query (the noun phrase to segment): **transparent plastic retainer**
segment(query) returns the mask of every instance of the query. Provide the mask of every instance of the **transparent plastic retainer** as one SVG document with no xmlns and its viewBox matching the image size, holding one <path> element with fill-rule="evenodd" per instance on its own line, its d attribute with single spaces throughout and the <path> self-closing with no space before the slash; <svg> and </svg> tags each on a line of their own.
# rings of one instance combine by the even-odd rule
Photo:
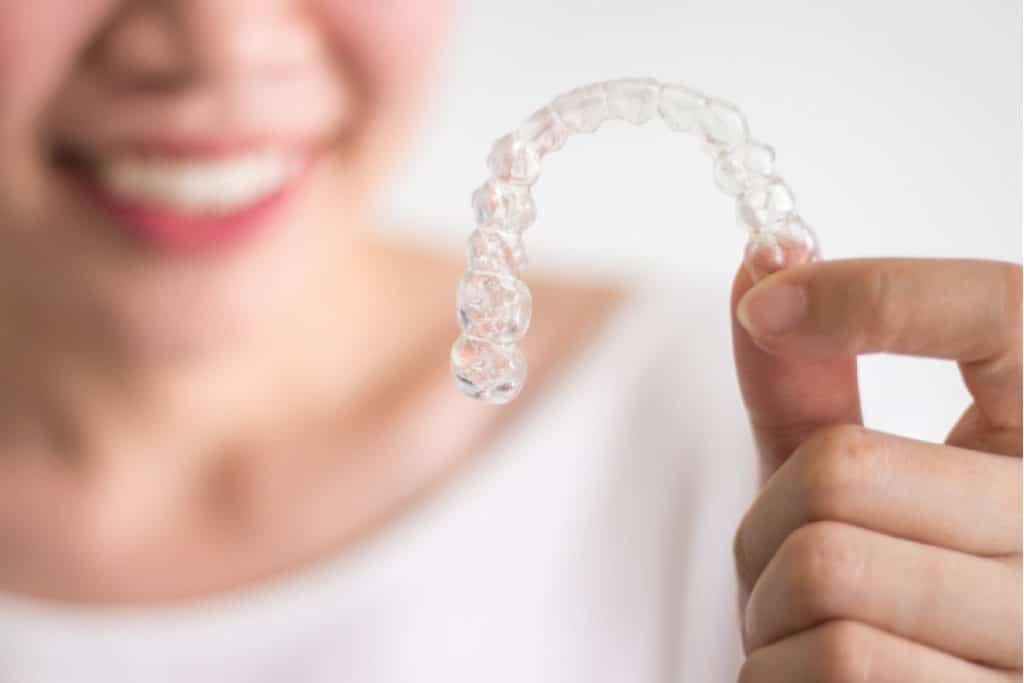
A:
<svg viewBox="0 0 1024 683">
<path fill-rule="evenodd" d="M 638 126 L 659 117 L 671 130 L 695 134 L 713 161 L 714 182 L 721 191 L 734 198 L 737 223 L 749 233 L 743 261 L 755 281 L 780 269 L 821 258 L 815 232 L 797 215 L 793 193 L 776 172 L 774 148 L 750 138 L 746 119 L 734 105 L 682 85 L 664 84 L 650 78 L 627 78 L 579 87 L 560 96 L 528 118 L 518 129 L 496 140 L 487 161 L 492 176 L 471 195 L 477 226 L 468 241 L 468 269 L 458 284 L 456 310 L 462 333 L 451 349 L 451 371 L 458 387 L 468 396 L 492 404 L 505 404 L 519 395 L 526 377 L 526 360 L 518 345 L 529 327 L 532 304 L 531 292 L 520 277 L 527 264 L 522 235 L 537 218 L 531 188 L 539 177 L 543 157 L 562 148 L 571 135 L 595 132 L 607 120 L 622 120 Z"/>
</svg>

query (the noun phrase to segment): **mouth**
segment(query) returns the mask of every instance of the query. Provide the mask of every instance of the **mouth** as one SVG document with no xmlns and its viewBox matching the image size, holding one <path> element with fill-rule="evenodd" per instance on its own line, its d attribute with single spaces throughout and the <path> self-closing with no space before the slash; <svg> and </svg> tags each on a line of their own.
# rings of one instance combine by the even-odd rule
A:
<svg viewBox="0 0 1024 683">
<path fill-rule="evenodd" d="M 312 163 L 310 151 L 293 146 L 213 143 L 135 146 L 125 149 L 90 153 L 68 146 L 59 147 L 56 156 L 57 166 L 126 237 L 162 250 L 191 253 L 227 247 L 255 234 L 271 223 L 298 190 Z"/>
</svg>

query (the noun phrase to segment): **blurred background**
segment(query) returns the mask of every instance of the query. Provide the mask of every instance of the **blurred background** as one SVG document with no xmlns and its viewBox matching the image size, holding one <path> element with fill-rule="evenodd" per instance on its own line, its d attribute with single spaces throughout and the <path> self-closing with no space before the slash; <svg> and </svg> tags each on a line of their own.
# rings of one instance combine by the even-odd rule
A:
<svg viewBox="0 0 1024 683">
<path fill-rule="evenodd" d="M 587 82 L 625 76 L 646 76 L 682 83 L 735 102 L 747 116 L 754 137 L 776 147 L 779 170 L 795 191 L 800 212 L 818 230 L 826 257 L 902 256 L 988 258 L 1021 261 L 1021 3 L 1015 0 L 809 2 L 793 0 L 754 3 L 744 0 L 635 0 L 615 2 L 576 0 L 474 0 L 463 3 L 461 22 L 418 146 L 394 186 L 389 209 L 392 229 L 404 237 L 460 250 L 471 229 L 470 192 L 486 178 L 485 158 L 492 142 L 559 93 Z M 731 201 L 714 188 L 710 163 L 691 136 L 673 134 L 656 120 L 641 128 L 610 122 L 593 136 L 575 138 L 549 159 L 535 193 L 539 214 L 526 242 L 534 269 L 557 269 L 596 275 L 654 272 L 679 281 L 699 295 L 719 300 L 720 319 L 692 321 L 721 328 L 722 363 L 731 363 L 727 315 L 728 289 L 746 237 L 735 225 Z M 954 365 L 937 361 L 871 357 L 861 362 L 865 417 L 869 427 L 940 440 L 969 402 Z"/>
</svg>

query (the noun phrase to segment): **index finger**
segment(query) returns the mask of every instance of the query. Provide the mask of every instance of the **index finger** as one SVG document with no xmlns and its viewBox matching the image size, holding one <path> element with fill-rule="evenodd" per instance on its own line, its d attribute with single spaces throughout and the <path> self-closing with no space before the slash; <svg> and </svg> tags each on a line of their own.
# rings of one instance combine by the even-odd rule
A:
<svg viewBox="0 0 1024 683">
<path fill-rule="evenodd" d="M 738 305 L 737 316 L 758 346 L 776 356 L 825 360 L 881 351 L 958 360 L 968 389 L 992 429 L 1015 429 L 1021 426 L 1021 267 L 1015 264 L 975 260 L 859 259 L 813 263 L 774 273 L 748 291 Z"/>
</svg>

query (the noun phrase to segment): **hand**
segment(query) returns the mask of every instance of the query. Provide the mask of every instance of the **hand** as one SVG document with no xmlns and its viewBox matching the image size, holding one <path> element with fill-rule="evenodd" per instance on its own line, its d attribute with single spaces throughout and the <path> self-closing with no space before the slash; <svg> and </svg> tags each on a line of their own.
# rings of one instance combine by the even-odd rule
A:
<svg viewBox="0 0 1024 683">
<path fill-rule="evenodd" d="M 770 276 L 752 288 L 748 275 L 741 271 L 734 289 L 734 344 L 739 379 L 759 451 L 763 488 L 737 530 L 734 544 L 746 660 L 739 678 L 744 683 L 824 681 L 1006 682 L 1022 680 L 1021 267 L 992 261 L 852 260 L 802 265 Z M 880 351 L 955 359 L 974 400 L 942 446 L 872 431 L 861 426 L 855 355 Z"/>
</svg>

